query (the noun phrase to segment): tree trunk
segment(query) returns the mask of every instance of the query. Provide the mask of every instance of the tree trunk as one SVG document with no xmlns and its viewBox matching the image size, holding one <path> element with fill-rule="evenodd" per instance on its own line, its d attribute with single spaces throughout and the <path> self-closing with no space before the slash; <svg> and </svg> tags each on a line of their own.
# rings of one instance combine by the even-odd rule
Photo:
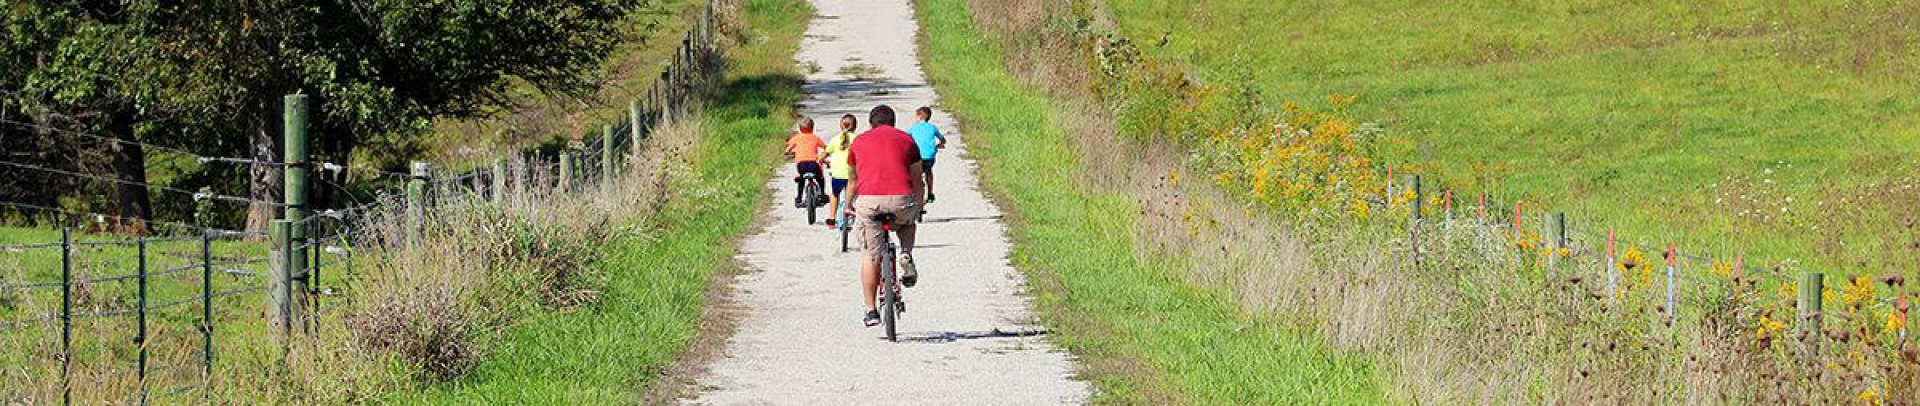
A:
<svg viewBox="0 0 1920 406">
<path fill-rule="evenodd" d="M 263 202 L 279 202 L 283 188 L 280 167 L 266 163 L 280 162 L 280 130 L 279 110 L 274 108 L 272 103 L 256 103 L 253 110 L 253 115 L 248 124 L 251 141 L 249 147 L 251 158 L 259 163 L 252 164 L 249 173 L 249 197 L 260 202 L 250 203 L 246 224 L 248 230 L 266 230 L 270 220 L 274 220 L 280 212 L 277 207 Z"/>
<path fill-rule="evenodd" d="M 149 224 L 153 218 L 150 192 L 146 185 L 147 181 L 144 150 L 143 146 L 137 142 L 134 125 L 136 120 L 131 106 L 124 106 L 111 114 L 107 132 L 120 141 L 113 145 L 112 168 L 119 182 L 116 189 L 116 219 L 112 223 L 116 225 L 115 231 L 128 234 L 143 235 L 149 232 Z"/>
</svg>

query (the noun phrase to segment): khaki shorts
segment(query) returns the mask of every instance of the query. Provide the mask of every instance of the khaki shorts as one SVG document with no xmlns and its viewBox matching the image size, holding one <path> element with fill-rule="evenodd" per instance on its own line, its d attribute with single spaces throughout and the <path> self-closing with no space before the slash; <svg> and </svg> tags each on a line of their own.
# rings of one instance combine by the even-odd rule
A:
<svg viewBox="0 0 1920 406">
<path fill-rule="evenodd" d="M 863 245 L 863 253 L 869 261 L 880 259 L 883 231 L 877 222 L 873 221 L 872 217 L 881 213 L 892 213 L 895 217 L 894 229 L 898 231 L 903 230 L 912 230 L 916 224 L 915 219 L 919 212 L 916 199 L 908 194 L 897 196 L 860 196 L 853 202 L 857 219 L 859 238 Z"/>
</svg>

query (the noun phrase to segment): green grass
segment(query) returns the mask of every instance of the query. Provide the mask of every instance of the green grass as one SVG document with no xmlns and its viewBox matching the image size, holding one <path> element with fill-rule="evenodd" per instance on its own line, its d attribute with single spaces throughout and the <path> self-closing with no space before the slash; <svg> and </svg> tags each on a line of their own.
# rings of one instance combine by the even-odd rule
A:
<svg viewBox="0 0 1920 406">
<path fill-rule="evenodd" d="M 717 100 L 710 102 L 703 116 L 707 131 L 690 158 L 697 173 L 696 190 L 685 190 L 658 216 L 644 237 L 626 238 L 608 249 L 613 253 L 605 264 L 611 277 L 600 306 L 575 312 L 538 314 L 512 328 L 471 374 L 456 382 L 393 399 L 396 403 L 569 404 L 633 403 L 696 336 L 711 274 L 727 266 L 735 250 L 732 240 L 743 232 L 764 198 L 764 171 L 779 161 L 774 148 L 786 123 L 783 112 L 799 99 L 799 79 L 790 60 L 811 9 L 793 0 L 755 0 L 747 2 L 748 38 L 759 38 L 730 56 L 731 69 Z"/>
<path fill-rule="evenodd" d="M 1637 242 L 1656 243 L 1676 238 L 1696 252 L 1741 250 L 1772 263 L 1793 259 L 1820 267 L 1863 262 L 1874 268 L 1894 266 L 1888 234 L 1902 231 L 1891 219 L 1911 210 L 1904 200 L 1883 198 L 1869 185 L 1911 177 L 1920 148 L 1920 78 L 1917 74 L 1920 8 L 1902 1 L 1663 1 L 1628 4 L 1582 0 L 1557 2 L 1423 1 L 1308 2 L 1287 4 L 1250 0 L 1155 1 L 1105 0 L 1118 26 L 1152 54 L 1188 64 L 1207 82 L 1245 84 L 1269 102 L 1298 101 L 1314 106 L 1329 95 L 1359 95 L 1353 116 L 1386 124 L 1399 162 L 1431 162 L 1446 181 L 1508 196 L 1532 198 L 1571 215 L 1575 227 L 1596 231 L 1615 227 Z M 1731 203 L 1745 194 L 1764 202 L 1740 208 Z M 1828 219 L 1837 205 L 1849 207 L 1840 220 Z"/>
<path fill-rule="evenodd" d="M 1037 90 L 1018 85 L 1002 63 L 1006 51 L 971 25 L 964 0 L 925 0 L 918 2 L 929 76 L 944 98 L 942 103 L 959 117 L 983 172 L 983 180 L 1013 214 L 1014 263 L 1033 279 L 1039 306 L 1058 343 L 1081 358 L 1090 379 L 1098 388 L 1097 403 L 1132 403 L 1170 401 L 1205 404 L 1273 404 L 1382 403 L 1374 368 L 1363 356 L 1335 350 L 1312 334 L 1257 319 L 1220 294 L 1186 283 L 1174 260 L 1143 261 L 1130 254 L 1139 225 L 1133 217 L 1111 214 L 1141 212 L 1131 197 L 1081 187 L 1072 180 L 1084 168 L 1067 141 L 1056 112 Z"/>
</svg>

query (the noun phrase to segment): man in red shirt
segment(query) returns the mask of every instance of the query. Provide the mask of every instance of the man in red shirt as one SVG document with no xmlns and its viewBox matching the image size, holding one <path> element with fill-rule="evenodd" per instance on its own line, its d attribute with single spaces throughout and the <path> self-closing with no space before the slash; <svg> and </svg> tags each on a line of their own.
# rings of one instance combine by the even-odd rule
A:
<svg viewBox="0 0 1920 406">
<path fill-rule="evenodd" d="M 868 327 L 880 323 L 875 296 L 879 283 L 882 228 L 871 219 L 878 213 L 894 214 L 894 228 L 899 238 L 900 254 L 897 262 L 901 270 L 900 284 L 908 288 L 917 283 L 917 272 L 912 257 L 915 234 L 915 219 L 924 203 L 925 185 L 923 181 L 921 155 L 917 145 L 908 134 L 894 127 L 894 111 L 885 104 L 872 108 L 869 121 L 871 128 L 855 138 L 849 149 L 849 163 L 854 167 L 854 177 L 847 188 L 850 214 L 860 223 L 860 237 L 864 243 L 862 271 L 863 293 L 867 310 L 864 321 Z"/>
</svg>

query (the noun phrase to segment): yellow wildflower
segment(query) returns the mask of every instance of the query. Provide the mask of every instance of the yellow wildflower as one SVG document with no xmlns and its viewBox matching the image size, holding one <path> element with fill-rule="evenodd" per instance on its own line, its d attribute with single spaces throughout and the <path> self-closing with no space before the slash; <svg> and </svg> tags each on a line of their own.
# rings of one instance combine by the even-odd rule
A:
<svg viewBox="0 0 1920 406">
<path fill-rule="evenodd" d="M 1786 324 L 1782 321 L 1774 319 L 1766 315 L 1762 315 L 1756 329 L 1756 335 L 1757 339 L 1763 341 L 1767 340 L 1777 332 L 1785 328 Z"/>
<path fill-rule="evenodd" d="M 1896 309 L 1888 312 L 1884 323 L 1885 327 L 1883 331 L 1888 334 L 1895 334 L 1906 329 L 1907 320 L 1904 314 Z"/>
<path fill-rule="evenodd" d="M 1878 406 L 1884 403 L 1884 397 L 1877 386 L 1875 387 L 1871 387 L 1859 394 L 1857 399 L 1863 404 Z"/>
<path fill-rule="evenodd" d="M 1867 275 L 1862 274 L 1857 276 L 1852 279 L 1849 284 L 1843 287 L 1842 302 L 1847 305 L 1850 311 L 1859 308 L 1863 302 L 1871 301 L 1874 291 L 1873 283 Z"/>
</svg>

